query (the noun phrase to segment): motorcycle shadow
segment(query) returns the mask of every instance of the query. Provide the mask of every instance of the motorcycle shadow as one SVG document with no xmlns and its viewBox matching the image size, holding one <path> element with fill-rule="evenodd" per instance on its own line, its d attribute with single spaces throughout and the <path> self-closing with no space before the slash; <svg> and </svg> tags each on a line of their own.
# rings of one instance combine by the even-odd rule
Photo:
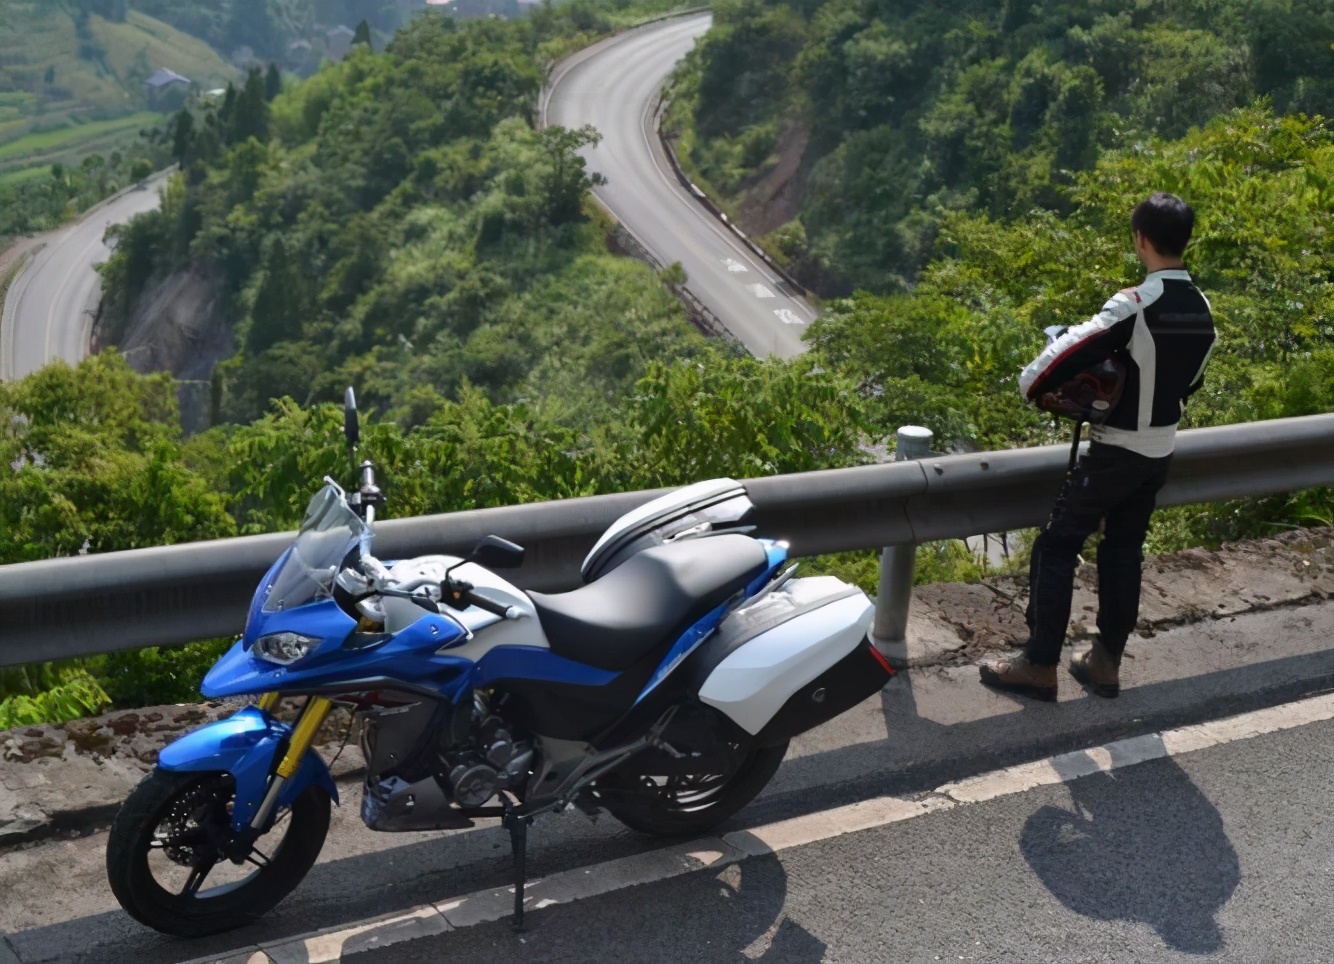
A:
<svg viewBox="0 0 1334 964">
<path fill-rule="evenodd" d="M 524 933 L 513 934 L 504 920 L 446 933 L 435 939 L 430 949 L 437 959 L 488 961 L 552 962 L 631 960 L 638 962 L 769 962 L 815 963 L 824 959 L 827 945 L 784 914 L 788 885 L 787 874 L 776 855 L 756 857 L 718 870 L 712 869 L 614 892 L 591 899 L 531 911 Z"/>
</svg>

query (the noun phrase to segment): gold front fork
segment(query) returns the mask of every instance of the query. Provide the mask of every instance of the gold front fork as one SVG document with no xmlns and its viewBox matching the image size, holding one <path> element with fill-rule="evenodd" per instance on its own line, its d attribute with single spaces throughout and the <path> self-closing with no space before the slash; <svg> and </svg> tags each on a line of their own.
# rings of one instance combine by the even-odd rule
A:
<svg viewBox="0 0 1334 964">
<path fill-rule="evenodd" d="M 278 692 L 274 691 L 263 694 L 255 705 L 260 709 L 270 713 L 276 708 L 280 699 Z"/>
<path fill-rule="evenodd" d="M 297 770 L 305 754 L 309 749 L 317 732 L 327 716 L 332 706 L 332 701 L 315 695 L 307 703 L 292 732 L 286 752 L 278 765 L 264 799 L 250 825 L 254 830 L 262 830 L 277 802 L 283 785 Z"/>
<path fill-rule="evenodd" d="M 331 701 L 323 697 L 314 696 L 307 703 L 292 733 L 287 751 L 277 768 L 277 775 L 284 779 L 290 778 L 296 771 L 302 759 L 312 743 L 316 734 L 332 707 Z"/>
</svg>

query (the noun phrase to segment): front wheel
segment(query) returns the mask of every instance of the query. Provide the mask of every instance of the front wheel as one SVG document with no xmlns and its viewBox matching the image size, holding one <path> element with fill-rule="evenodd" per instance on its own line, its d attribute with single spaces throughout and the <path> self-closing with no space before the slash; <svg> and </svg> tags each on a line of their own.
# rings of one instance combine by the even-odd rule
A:
<svg viewBox="0 0 1334 964">
<path fill-rule="evenodd" d="M 329 826 L 330 799 L 319 787 L 307 787 L 288 810 L 280 811 L 271 830 L 246 849 L 238 864 L 230 815 L 235 801 L 235 782 L 227 772 L 185 773 L 156 769 L 130 794 L 111 827 L 107 851 L 107 868 L 110 887 L 123 908 L 137 920 L 163 933 L 189 938 L 218 933 L 247 924 L 274 907 L 297 886 L 317 859 Z"/>
<path fill-rule="evenodd" d="M 777 745 L 750 748 L 735 768 L 726 774 L 702 773 L 666 776 L 641 775 L 635 778 L 616 781 L 599 780 L 595 792 L 606 809 L 619 821 L 634 830 L 657 836 L 694 836 L 705 832 L 738 812 L 766 786 L 780 765 L 788 747 L 787 740 Z"/>
</svg>

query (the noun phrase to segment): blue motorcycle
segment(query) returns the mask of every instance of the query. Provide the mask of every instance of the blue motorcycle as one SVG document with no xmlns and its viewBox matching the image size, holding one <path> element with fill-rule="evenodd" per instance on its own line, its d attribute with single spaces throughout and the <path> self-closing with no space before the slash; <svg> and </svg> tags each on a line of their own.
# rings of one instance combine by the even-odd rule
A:
<svg viewBox="0 0 1334 964">
<path fill-rule="evenodd" d="M 364 461 L 358 490 L 349 494 L 329 478 L 309 503 L 299 534 L 259 583 L 242 636 L 208 673 L 201 688 L 205 697 L 250 699 L 236 715 L 190 733 L 162 750 L 156 767 L 128 797 L 112 825 L 106 856 L 110 888 L 135 919 L 165 933 L 192 938 L 240 927 L 270 910 L 297 886 L 318 858 L 340 792 L 312 742 L 335 703 L 349 707 L 366 765 L 360 816 L 375 831 L 466 829 L 478 818 L 498 816 L 509 831 L 515 857 L 515 925 L 522 925 L 526 829 L 536 816 L 572 806 L 609 814 L 638 832 L 674 836 L 701 834 L 734 814 L 754 798 L 776 772 L 792 737 L 827 721 L 879 690 L 894 671 L 866 639 L 874 608 L 863 592 L 832 577 L 794 578 L 785 543 L 754 537 L 753 508 L 740 484 L 724 478 L 687 486 L 623 516 L 601 537 L 582 565 L 585 586 L 559 595 L 525 592 L 494 573 L 521 565 L 524 549 L 493 535 L 465 558 L 434 554 L 384 565 L 371 554 L 376 508 L 383 502 L 371 462 Z M 273 715 L 284 696 L 305 700 L 291 724 Z M 358 439 L 355 401 L 349 388 L 346 425 L 354 454 Z"/>
</svg>

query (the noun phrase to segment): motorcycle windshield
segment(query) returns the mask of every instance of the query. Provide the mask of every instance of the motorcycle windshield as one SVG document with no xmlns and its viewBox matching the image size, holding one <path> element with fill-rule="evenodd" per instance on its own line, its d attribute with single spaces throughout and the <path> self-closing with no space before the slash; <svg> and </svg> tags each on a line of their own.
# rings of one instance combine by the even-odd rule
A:
<svg viewBox="0 0 1334 964">
<path fill-rule="evenodd" d="M 334 579 L 348 553 L 362 541 L 363 535 L 369 535 L 366 525 L 348 506 L 344 492 L 330 481 L 312 499 L 307 508 L 299 534 L 280 569 L 276 573 L 262 608 L 265 613 L 287 610 L 331 595 Z"/>
</svg>

